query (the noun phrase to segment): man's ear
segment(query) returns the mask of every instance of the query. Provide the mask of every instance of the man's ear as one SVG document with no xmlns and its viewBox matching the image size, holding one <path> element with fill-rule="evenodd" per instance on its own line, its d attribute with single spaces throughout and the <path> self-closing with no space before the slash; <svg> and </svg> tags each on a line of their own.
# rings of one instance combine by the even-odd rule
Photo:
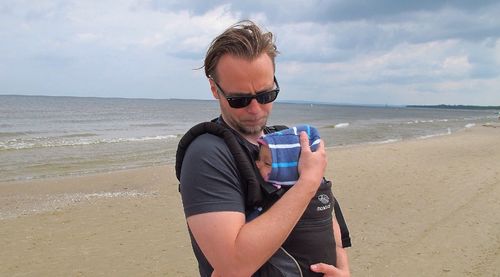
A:
<svg viewBox="0 0 500 277">
<path fill-rule="evenodd" d="M 212 94 L 215 99 L 219 99 L 219 94 L 217 90 L 217 86 L 216 86 L 214 81 L 212 79 L 208 79 L 209 81 L 210 87 Z"/>
</svg>

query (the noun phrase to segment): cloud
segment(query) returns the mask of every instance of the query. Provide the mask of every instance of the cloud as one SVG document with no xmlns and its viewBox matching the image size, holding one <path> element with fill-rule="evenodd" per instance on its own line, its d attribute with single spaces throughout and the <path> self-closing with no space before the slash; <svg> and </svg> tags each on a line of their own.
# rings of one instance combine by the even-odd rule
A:
<svg viewBox="0 0 500 277">
<path fill-rule="evenodd" d="M 203 15 L 195 15 L 188 11 L 163 11 L 153 10 L 148 6 L 142 6 L 133 1 L 122 1 L 122 6 L 113 1 L 102 1 L 98 3 L 82 1 L 76 1 L 63 6 L 43 3 L 22 9 L 22 4 L 14 3 L 7 7 L 5 4 L 3 10 L 10 15 L 10 22 L 13 28 L 6 34 L 1 35 L 7 43 L 0 47 L 5 56 L 0 56 L 0 60 L 6 61 L 10 68 L 0 66 L 0 72 L 4 73 L 0 78 L 4 85 L 0 89 L 0 93 L 27 93 L 61 95 L 68 93 L 84 96 L 93 96 L 178 97 L 191 95 L 177 88 L 171 91 L 167 88 L 183 86 L 179 82 L 184 80 L 186 85 L 196 83 L 182 76 L 191 76 L 192 69 L 200 67 L 204 51 L 213 37 L 225 28 L 236 21 L 237 14 L 233 13 L 227 5 L 214 8 Z M 21 82 L 22 78 L 29 78 L 31 82 Z"/>
<path fill-rule="evenodd" d="M 295 22 L 278 25 L 273 28 L 277 33 L 281 43 L 280 47 L 286 55 L 286 59 L 303 60 L 301 61 L 320 60 L 325 61 L 344 60 L 370 52 L 379 51 L 389 51 L 401 43 L 417 44 L 435 41 L 453 39 L 480 42 L 492 38 L 500 37 L 500 19 L 497 15 L 500 11 L 500 4 L 488 9 L 472 12 L 447 7 L 436 11 L 422 11 L 418 10 L 383 18 L 366 18 L 339 22 L 331 21 L 327 23 L 310 21 L 302 22 Z"/>
<path fill-rule="evenodd" d="M 282 94 L 283 98 L 288 99 L 300 98 L 304 93 L 313 94 L 316 99 L 329 102 L 358 103 L 359 99 L 363 99 L 364 103 L 391 103 L 395 104 L 416 103 L 423 104 L 427 102 L 436 103 L 448 103 L 452 101 L 465 100 L 467 95 L 475 90 L 471 83 L 483 88 L 484 94 L 494 95 L 495 88 L 487 85 L 498 83 L 499 77 L 497 67 L 492 67 L 490 71 L 484 72 L 482 78 L 478 78 L 478 68 L 484 68 L 473 62 L 465 50 L 468 44 L 458 40 L 447 40 L 416 44 L 410 44 L 406 43 L 398 45 L 389 51 L 368 53 L 346 61 L 324 63 L 316 62 L 308 63 L 286 62 L 280 68 L 288 78 L 286 82 L 291 88 L 288 95 Z M 444 100 L 442 96 L 451 94 L 456 96 L 445 102 L 438 102 Z M 493 54 L 493 48 L 489 51 L 485 51 L 487 55 Z M 495 100 L 494 96 L 488 99 Z"/>
<path fill-rule="evenodd" d="M 386 0 L 380 1 L 346 1 L 298 0 L 283 2 L 258 0 L 250 2 L 175 0 L 73 1 L 42 0 L 38 1 L 1 1 L 0 7 L 0 94 L 24 93 L 61 95 L 178 98 L 211 98 L 202 70 L 192 70 L 202 65 L 205 52 L 212 39 L 227 27 L 244 18 L 250 18 L 274 33 L 281 54 L 278 58 L 277 76 L 283 89 L 279 99 L 288 100 L 314 99 L 331 102 L 368 103 L 447 103 L 446 99 L 466 104 L 478 101 L 487 104 L 500 104 L 497 94 L 500 75 L 500 4 L 495 1 L 421 1 L 415 2 Z"/>
</svg>

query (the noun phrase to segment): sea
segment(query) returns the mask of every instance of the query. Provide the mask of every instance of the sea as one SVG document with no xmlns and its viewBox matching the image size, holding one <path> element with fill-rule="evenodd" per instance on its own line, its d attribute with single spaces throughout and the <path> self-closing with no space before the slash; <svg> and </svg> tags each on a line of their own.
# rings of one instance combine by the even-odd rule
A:
<svg viewBox="0 0 500 277">
<path fill-rule="evenodd" d="M 0 182 L 68 176 L 76 176 L 110 171 L 175 163 L 175 155 L 178 142 L 184 133 L 195 124 L 215 118 L 219 115 L 218 103 L 214 100 L 140 99 L 2 95 L 0 99 Z M 497 120 L 497 112 L 490 110 L 467 110 L 416 108 L 385 106 L 365 106 L 276 102 L 268 125 L 289 125 L 308 124 L 317 127 L 327 147 L 344 147 L 352 145 L 389 143 L 412 139 L 423 139 L 451 134 L 457 131 Z"/>
</svg>

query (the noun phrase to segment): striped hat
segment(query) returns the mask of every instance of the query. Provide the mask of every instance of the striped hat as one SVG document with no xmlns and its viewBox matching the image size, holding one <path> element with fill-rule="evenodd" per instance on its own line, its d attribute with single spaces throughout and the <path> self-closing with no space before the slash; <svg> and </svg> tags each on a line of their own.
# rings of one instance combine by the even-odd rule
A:
<svg viewBox="0 0 500 277">
<path fill-rule="evenodd" d="M 309 125 L 301 125 L 265 135 L 258 140 L 260 144 L 266 145 L 271 149 L 272 163 L 272 167 L 268 182 L 278 185 L 290 186 L 296 183 L 299 177 L 298 170 L 298 162 L 301 149 L 299 136 L 300 132 L 305 131 L 309 138 L 309 143 L 312 151 L 316 151 L 320 142 L 320 138 L 317 129 Z"/>
</svg>

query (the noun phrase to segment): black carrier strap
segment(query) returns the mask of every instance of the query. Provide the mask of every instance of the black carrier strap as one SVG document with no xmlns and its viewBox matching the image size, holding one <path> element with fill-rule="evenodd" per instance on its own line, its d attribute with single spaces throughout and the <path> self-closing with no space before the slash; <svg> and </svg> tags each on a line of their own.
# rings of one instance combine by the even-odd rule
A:
<svg viewBox="0 0 500 277">
<path fill-rule="evenodd" d="M 181 170 L 184 156 L 191 142 L 197 137 L 202 134 L 209 133 L 217 136 L 223 138 L 235 160 L 240 176 L 246 187 L 246 194 L 245 205 L 249 208 L 262 207 L 264 211 L 270 206 L 284 193 L 284 189 L 278 189 L 262 180 L 261 174 L 256 174 L 255 166 L 248 153 L 245 151 L 234 133 L 223 125 L 216 123 L 214 119 L 212 122 L 203 122 L 196 125 L 189 130 L 180 140 L 176 154 L 176 160 L 175 169 L 177 179 L 180 181 Z M 334 201 L 334 211 L 341 230 L 343 247 L 350 247 L 351 244 L 349 232 L 340 207 L 337 201 Z M 267 134 L 289 128 L 283 125 L 269 126 L 264 128 L 264 133 Z"/>
<path fill-rule="evenodd" d="M 335 246 L 333 231 L 331 220 L 325 224 L 324 215 L 317 213 L 317 208 L 324 204 L 319 197 L 315 196 L 281 248 L 258 270 L 257 276 L 265 277 L 270 276 L 319 276 L 308 269 L 311 263 L 326 262 L 335 266 L 336 254 L 328 251 L 316 251 L 326 244 Z M 245 206 L 250 210 L 260 207 L 264 211 L 274 203 L 284 193 L 284 189 L 278 189 L 263 180 L 260 174 L 256 174 L 256 168 L 249 150 L 242 145 L 239 137 L 224 125 L 213 122 L 203 122 L 192 127 L 180 140 L 176 155 L 176 177 L 180 181 L 181 171 L 185 153 L 192 141 L 202 134 L 208 133 L 223 138 L 235 160 L 240 176 L 246 190 Z M 333 209 L 341 229 L 342 247 L 351 247 L 349 233 L 337 201 L 335 199 Z M 318 190 L 317 195 L 331 196 L 332 201 L 334 197 L 331 189 L 331 182 L 325 179 Z M 286 126 L 271 126 L 264 129 L 266 134 L 286 129 Z M 331 214 L 325 216 L 331 219 Z"/>
<path fill-rule="evenodd" d="M 223 138 L 235 160 L 238 171 L 242 180 L 246 185 L 247 191 L 246 206 L 251 207 L 261 204 L 263 197 L 260 184 L 259 182 L 252 163 L 235 136 L 230 130 L 214 122 L 204 122 L 196 125 L 189 130 L 181 139 L 179 143 L 176 155 L 176 163 L 175 167 L 177 179 L 180 181 L 181 169 L 185 153 L 193 140 L 200 135 L 207 133 L 215 135 Z"/>
</svg>

